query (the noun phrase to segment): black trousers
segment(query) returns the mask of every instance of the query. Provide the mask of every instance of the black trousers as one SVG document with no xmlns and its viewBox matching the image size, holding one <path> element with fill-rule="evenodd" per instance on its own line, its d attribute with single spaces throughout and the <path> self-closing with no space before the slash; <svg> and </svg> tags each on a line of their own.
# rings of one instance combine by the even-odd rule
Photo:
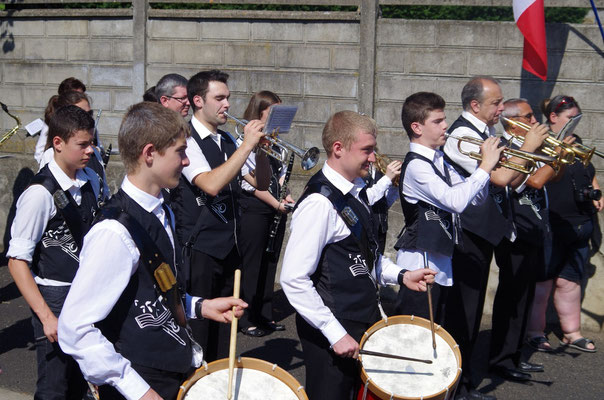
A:
<svg viewBox="0 0 604 400">
<path fill-rule="evenodd" d="M 336 400 L 350 400 L 356 397 L 356 393 L 361 384 L 357 360 L 350 358 L 343 358 L 336 355 L 330 348 L 329 342 L 319 330 L 312 327 L 301 317 L 297 313 L 296 318 L 296 325 L 303 351 L 306 376 L 305 388 L 310 400 L 321 400 L 325 399 Z M 348 333 L 359 342 L 364 332 L 371 326 L 368 324 L 344 320 L 339 320 Z"/>
<path fill-rule="evenodd" d="M 395 307 L 395 313 L 399 315 L 413 315 L 429 319 L 429 302 L 427 292 L 419 292 L 411 290 L 404 286 L 401 286 L 397 296 Z M 431 292 L 434 318 L 435 324 L 444 325 L 444 319 L 445 307 L 450 287 L 444 286 L 434 283 L 431 288 Z"/>
<path fill-rule="evenodd" d="M 531 244 L 518 239 L 513 243 L 506 239 L 495 248 L 495 255 L 499 271 L 499 282 L 493 306 L 492 328 L 489 363 L 490 366 L 503 366 L 514 369 L 520 361 L 522 343 L 526 332 L 527 322 L 534 296 L 537 271 L 544 268 L 544 250 L 542 246 Z"/>
<path fill-rule="evenodd" d="M 491 260 L 493 256 L 493 245 L 484 239 L 466 230 L 462 230 L 463 248 L 455 247 L 452 262 L 454 282 L 449 292 L 445 309 L 445 328 L 453 337 L 460 347 L 462 358 L 462 373 L 458 393 L 463 394 L 468 390 L 476 387 L 471 380 L 473 368 L 471 360 L 475 345 L 478 337 L 486 293 Z"/>
<path fill-rule="evenodd" d="M 192 295 L 199 296 L 205 299 L 210 299 L 218 297 L 228 297 L 233 295 L 234 279 L 234 272 L 241 264 L 239 255 L 235 246 L 224 259 L 219 259 L 197 250 L 192 250 L 191 267 L 188 292 Z M 190 320 L 189 322 L 194 338 L 201 346 L 204 352 L 204 359 L 208 362 L 228 357 L 230 333 L 230 325 L 204 319 L 202 320 Z"/>
<path fill-rule="evenodd" d="M 181 384 L 188 378 L 189 374 L 178 373 L 160 370 L 135 364 L 133 362 L 132 367 L 151 387 L 155 391 L 165 400 L 172 400 L 176 399 Z M 126 398 L 121 395 L 117 389 L 109 385 L 103 385 L 99 387 L 99 398 L 105 400 L 121 400 Z"/>
<path fill-rule="evenodd" d="M 267 322 L 273 321 L 273 315 L 272 304 L 276 271 L 284 235 L 287 216 L 282 216 L 274 240 L 274 252 L 270 253 L 265 251 L 274 217 L 274 214 L 261 213 L 251 210 L 247 210 L 242 213 L 241 220 L 241 229 L 238 241 L 242 259 L 242 280 L 241 284 L 242 294 L 242 299 L 248 303 L 248 308 L 239 321 L 240 328 L 247 328 L 253 326 L 261 326 Z"/>
</svg>

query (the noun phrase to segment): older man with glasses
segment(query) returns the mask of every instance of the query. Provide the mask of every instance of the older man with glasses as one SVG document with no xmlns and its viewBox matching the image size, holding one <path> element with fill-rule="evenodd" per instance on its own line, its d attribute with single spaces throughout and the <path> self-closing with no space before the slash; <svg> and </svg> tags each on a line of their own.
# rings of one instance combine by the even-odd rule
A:
<svg viewBox="0 0 604 400">
<path fill-rule="evenodd" d="M 167 74 L 159 80 L 155 88 L 155 93 L 158 99 L 159 103 L 165 107 L 177 112 L 185 118 L 188 114 L 190 104 L 187 95 L 187 86 L 188 80 L 184 77 L 178 74 Z"/>
</svg>

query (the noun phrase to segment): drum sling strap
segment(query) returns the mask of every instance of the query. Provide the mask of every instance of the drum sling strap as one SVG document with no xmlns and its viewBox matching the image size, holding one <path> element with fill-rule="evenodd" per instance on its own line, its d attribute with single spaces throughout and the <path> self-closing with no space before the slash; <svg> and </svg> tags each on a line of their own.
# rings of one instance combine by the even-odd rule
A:
<svg viewBox="0 0 604 400">
<path fill-rule="evenodd" d="M 107 207 L 102 209 L 103 217 L 117 220 L 128 230 L 140 253 L 140 260 L 139 265 L 144 265 L 146 270 L 153 278 L 161 292 L 168 308 L 172 314 L 176 322 L 183 328 L 187 328 L 187 321 L 178 284 L 173 272 L 168 263 L 165 262 L 160 251 L 145 229 L 133 218 L 126 212 L 120 209 Z M 168 216 L 168 210 L 164 210 Z"/>
<path fill-rule="evenodd" d="M 51 195 L 58 212 L 60 213 L 79 250 L 81 250 L 82 246 L 83 238 L 88 229 L 83 223 L 82 217 L 77 209 L 76 204 L 69 192 L 62 190 L 56 181 L 50 177 L 37 175 L 31 180 L 30 185 L 39 184 L 46 188 Z M 82 197 L 85 196 L 85 191 L 88 189 L 92 190 L 89 181 L 82 188 Z"/>
</svg>

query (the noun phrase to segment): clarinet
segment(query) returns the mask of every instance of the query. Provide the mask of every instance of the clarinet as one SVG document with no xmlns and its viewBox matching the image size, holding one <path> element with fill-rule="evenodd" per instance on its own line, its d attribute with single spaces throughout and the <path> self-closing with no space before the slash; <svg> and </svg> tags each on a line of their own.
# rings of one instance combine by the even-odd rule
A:
<svg viewBox="0 0 604 400">
<path fill-rule="evenodd" d="M 265 251 L 269 253 L 274 253 L 275 238 L 277 233 L 278 228 L 283 214 L 281 212 L 277 211 L 272 222 L 266 248 Z M 290 178 L 293 167 L 295 155 L 293 152 L 290 156 L 287 167 L 283 185 L 282 185 L 278 200 L 281 202 L 287 195 L 287 185 Z"/>
</svg>

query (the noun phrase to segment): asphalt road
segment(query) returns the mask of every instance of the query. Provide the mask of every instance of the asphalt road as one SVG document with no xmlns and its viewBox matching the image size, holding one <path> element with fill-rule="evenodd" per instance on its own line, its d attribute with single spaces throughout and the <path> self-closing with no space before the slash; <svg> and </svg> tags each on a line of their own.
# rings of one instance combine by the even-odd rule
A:
<svg viewBox="0 0 604 400">
<path fill-rule="evenodd" d="M 474 378 L 481 381 L 480 390 L 494 395 L 501 400 L 544 399 L 604 399 L 604 333 L 585 332 L 586 336 L 595 340 L 600 351 L 591 354 L 561 349 L 552 354 L 538 353 L 533 354 L 526 348 L 526 354 L 532 362 L 544 363 L 546 369 L 545 373 L 533 374 L 534 381 L 524 384 L 509 382 L 491 376 L 485 371 Z M 30 321 L 30 311 L 11 279 L 6 267 L 0 269 L 0 366 L 3 371 L 0 375 L 0 398 L 6 400 L 22 400 L 31 398 L 35 387 L 36 374 L 35 369 L 35 353 L 32 343 L 33 338 Z M 301 349 L 295 330 L 295 321 L 293 309 L 288 304 L 282 292 L 276 292 L 275 311 L 276 320 L 286 325 L 286 331 L 273 333 L 262 338 L 252 338 L 239 334 L 238 339 L 238 355 L 258 358 L 277 364 L 289 372 L 300 382 L 304 383 L 304 370 Z M 481 333 L 477 361 L 478 365 L 485 366 L 488 353 L 489 329 L 490 321 L 483 321 L 483 329 Z M 557 347 L 558 339 L 554 332 L 550 332 L 548 336 L 553 346 Z"/>
</svg>

